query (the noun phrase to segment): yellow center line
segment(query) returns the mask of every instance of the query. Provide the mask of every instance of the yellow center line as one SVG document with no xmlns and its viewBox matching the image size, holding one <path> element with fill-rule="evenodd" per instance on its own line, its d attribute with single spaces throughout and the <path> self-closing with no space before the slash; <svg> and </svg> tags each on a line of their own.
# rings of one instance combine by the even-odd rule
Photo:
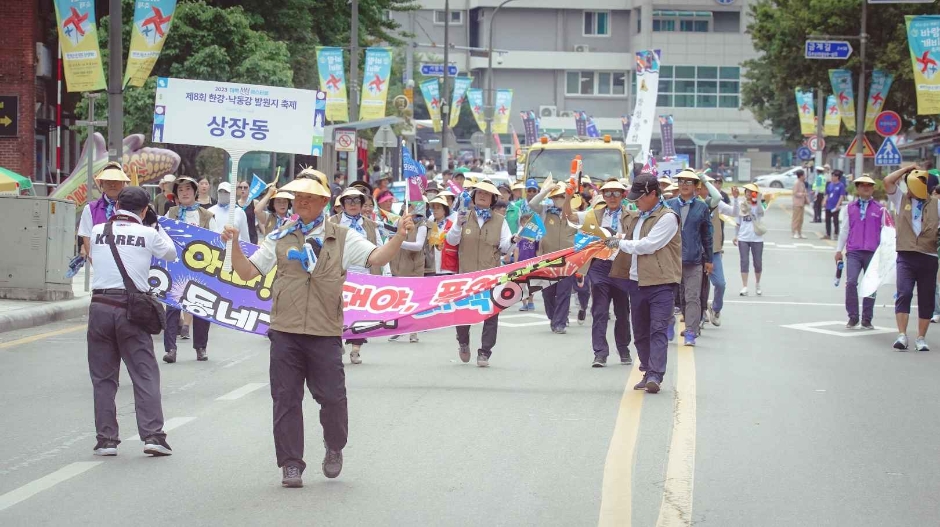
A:
<svg viewBox="0 0 940 527">
<path fill-rule="evenodd" d="M 38 334 L 7 342 L 0 343 L 0 349 L 4 349 L 26 344 L 54 336 L 65 334 L 85 329 L 88 326 L 85 324 L 79 324 L 48 332 Z"/>
<path fill-rule="evenodd" d="M 633 368 L 625 387 L 606 459 L 602 487 L 600 514 L 598 526 L 629 527 L 632 522 L 632 476 L 639 425 L 645 391 L 633 390 L 633 386 L 641 380 L 642 374 L 638 368 Z"/>
</svg>

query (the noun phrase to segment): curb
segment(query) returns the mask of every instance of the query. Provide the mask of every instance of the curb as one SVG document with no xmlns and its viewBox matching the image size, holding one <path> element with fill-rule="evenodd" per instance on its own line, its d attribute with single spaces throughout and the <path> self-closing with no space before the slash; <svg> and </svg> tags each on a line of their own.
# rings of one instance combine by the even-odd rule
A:
<svg viewBox="0 0 940 527">
<path fill-rule="evenodd" d="M 21 329 L 29 328 L 85 315 L 90 304 L 90 296 L 33 307 L 19 309 L 7 314 L 0 314 L 0 333 Z"/>
</svg>

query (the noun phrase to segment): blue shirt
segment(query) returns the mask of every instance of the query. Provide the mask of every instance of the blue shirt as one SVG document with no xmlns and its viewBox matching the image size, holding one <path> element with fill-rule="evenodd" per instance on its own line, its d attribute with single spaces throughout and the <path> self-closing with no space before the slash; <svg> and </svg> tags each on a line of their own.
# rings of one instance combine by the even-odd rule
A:
<svg viewBox="0 0 940 527">
<path fill-rule="evenodd" d="M 835 210 L 841 197 L 846 196 L 846 187 L 844 183 L 840 182 L 836 183 L 830 182 L 826 184 L 826 210 L 832 211 Z"/>
</svg>

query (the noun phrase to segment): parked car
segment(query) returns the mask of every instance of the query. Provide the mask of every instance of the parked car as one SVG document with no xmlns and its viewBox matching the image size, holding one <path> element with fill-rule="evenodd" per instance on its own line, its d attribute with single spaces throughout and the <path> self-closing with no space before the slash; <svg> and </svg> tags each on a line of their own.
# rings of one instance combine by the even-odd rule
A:
<svg viewBox="0 0 940 527">
<path fill-rule="evenodd" d="M 772 174 L 757 177 L 754 181 L 759 187 L 765 187 L 781 189 L 792 189 L 797 179 L 796 171 L 801 169 L 801 167 L 793 167 L 782 173 Z"/>
</svg>

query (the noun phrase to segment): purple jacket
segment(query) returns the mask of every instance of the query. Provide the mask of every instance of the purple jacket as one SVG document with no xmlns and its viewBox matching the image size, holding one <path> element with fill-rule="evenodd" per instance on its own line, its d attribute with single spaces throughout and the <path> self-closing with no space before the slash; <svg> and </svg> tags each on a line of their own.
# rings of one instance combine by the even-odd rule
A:
<svg viewBox="0 0 940 527">
<path fill-rule="evenodd" d="M 861 219 L 860 212 L 860 200 L 855 200 L 848 205 L 847 210 L 849 222 L 849 236 L 847 242 L 847 251 L 874 251 L 879 247 L 883 218 L 884 208 L 876 200 L 870 200 L 867 206 L 865 217 Z"/>
<path fill-rule="evenodd" d="M 103 194 L 99 199 L 90 204 L 90 208 L 92 216 L 93 224 L 94 225 L 102 224 L 106 222 L 110 219 L 107 214 L 108 208 L 108 198 Z M 111 213 L 114 213 L 113 204 Z"/>
</svg>

